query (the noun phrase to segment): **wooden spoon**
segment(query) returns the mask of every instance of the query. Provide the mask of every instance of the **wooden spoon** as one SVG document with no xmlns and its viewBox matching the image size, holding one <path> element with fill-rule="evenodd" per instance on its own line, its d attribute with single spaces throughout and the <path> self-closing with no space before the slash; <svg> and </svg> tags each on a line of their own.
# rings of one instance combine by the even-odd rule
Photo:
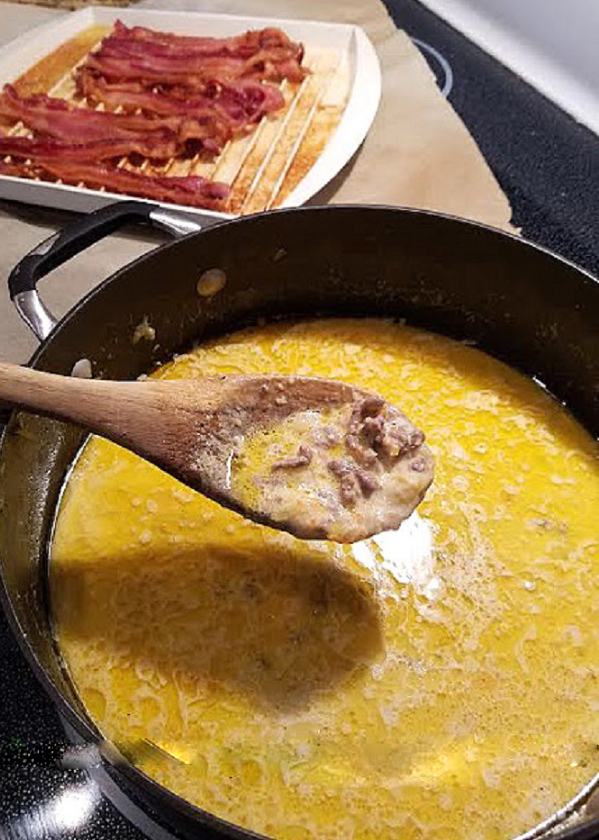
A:
<svg viewBox="0 0 599 840">
<path fill-rule="evenodd" d="M 262 429 L 270 429 L 300 412 L 318 412 L 326 414 L 343 407 L 354 407 L 373 399 L 372 395 L 341 382 L 315 378 L 273 375 L 257 376 L 210 376 L 196 379 L 120 382 L 76 378 L 46 373 L 15 365 L 0 362 L 0 400 L 34 413 L 72 422 L 134 452 L 201 493 L 255 521 L 288 531 L 303 538 L 330 538 L 342 542 L 352 542 L 388 528 L 377 526 L 387 523 L 353 521 L 354 512 L 343 506 L 329 506 L 328 515 L 307 505 L 299 505 L 296 514 L 281 513 L 280 504 L 270 504 L 267 492 L 256 502 L 231 481 L 232 463 L 244 439 Z M 401 509 L 390 521 L 396 527 L 419 503 L 432 479 L 432 459 L 421 434 L 397 409 L 392 409 L 416 435 L 407 460 L 400 458 L 387 472 L 397 474 L 400 466 L 417 465 L 410 473 L 411 486 L 403 493 Z M 336 525 L 337 513 L 342 514 L 346 524 Z M 310 487 L 309 467 L 304 485 Z M 329 484 L 340 481 L 331 474 Z M 368 508 L 369 498 L 360 500 Z M 374 397 L 380 407 L 385 401 Z M 371 493 L 373 505 L 377 493 Z"/>
</svg>

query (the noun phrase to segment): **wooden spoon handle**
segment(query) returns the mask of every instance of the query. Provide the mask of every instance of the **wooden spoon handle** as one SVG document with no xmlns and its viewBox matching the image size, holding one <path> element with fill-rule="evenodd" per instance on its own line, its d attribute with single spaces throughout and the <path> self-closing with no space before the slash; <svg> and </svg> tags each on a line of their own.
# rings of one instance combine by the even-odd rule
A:
<svg viewBox="0 0 599 840">
<path fill-rule="evenodd" d="M 0 361 L 0 400 L 15 406 L 39 413 L 70 419 L 71 413 L 77 406 L 77 397 L 81 395 L 81 385 L 83 385 L 83 393 L 87 396 L 89 392 L 89 381 L 36 371 L 29 368 Z"/>
<path fill-rule="evenodd" d="M 137 389 L 141 383 L 91 380 L 53 374 L 33 370 L 29 368 L 0 361 L 0 400 L 34 413 L 72 422 L 117 441 L 127 437 L 127 428 L 140 414 L 147 417 L 148 406 L 145 396 L 150 396 L 146 389 Z"/>
</svg>

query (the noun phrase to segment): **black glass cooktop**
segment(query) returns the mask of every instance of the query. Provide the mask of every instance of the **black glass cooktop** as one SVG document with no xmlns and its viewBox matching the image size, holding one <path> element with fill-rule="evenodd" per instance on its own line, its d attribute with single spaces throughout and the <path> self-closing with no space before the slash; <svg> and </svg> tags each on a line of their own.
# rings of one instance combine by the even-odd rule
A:
<svg viewBox="0 0 599 840">
<path fill-rule="evenodd" d="M 582 266 L 595 275 L 599 275 L 599 138 L 450 27 L 419 3 L 412 0 L 387 0 L 386 5 L 396 23 L 413 37 L 433 46 L 450 68 L 451 82 L 449 100 L 471 132 L 509 199 L 514 212 L 513 223 L 522 229 L 522 235 L 551 249 Z M 437 58 L 429 53 L 427 57 L 438 76 L 445 80 L 447 75 Z"/>
<path fill-rule="evenodd" d="M 388 0 L 387 5 L 396 22 L 416 40 L 456 109 L 469 128 L 513 205 L 515 222 L 526 237 L 550 247 L 596 274 L 599 268 L 599 139 L 564 113 L 413 0 Z M 0 615 L 0 838 L 8 840 L 60 840 L 73 837 L 83 840 L 133 840 L 173 837 L 169 829 L 129 800 L 99 766 L 83 768 L 72 760 L 72 738 L 35 680 L 4 619 Z M 192 836 L 206 838 L 211 835 L 198 828 Z"/>
</svg>

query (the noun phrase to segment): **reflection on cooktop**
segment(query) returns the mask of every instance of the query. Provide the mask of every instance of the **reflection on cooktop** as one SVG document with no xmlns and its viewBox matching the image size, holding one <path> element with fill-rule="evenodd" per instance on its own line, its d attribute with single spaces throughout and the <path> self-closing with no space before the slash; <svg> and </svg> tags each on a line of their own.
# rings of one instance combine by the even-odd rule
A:
<svg viewBox="0 0 599 840">
<path fill-rule="evenodd" d="M 114 837 L 123 840 L 140 840 L 151 835 L 134 829 L 132 823 L 127 823 L 103 792 L 99 784 L 86 769 L 70 765 L 64 758 L 70 754 L 71 748 L 65 737 L 42 741 L 42 733 L 46 728 L 51 729 L 55 716 L 51 708 L 45 710 L 42 718 L 32 719 L 26 713 L 28 691 L 21 698 L 20 714 L 8 718 L 20 723 L 22 728 L 25 722 L 31 734 L 28 738 L 14 737 L 8 741 L 3 736 L 3 746 L 0 750 L 0 836 L 6 840 L 60 840 L 67 837 L 98 838 Z M 15 693 L 19 695 L 26 684 L 22 682 Z M 3 716 L 2 729 L 6 728 L 7 720 Z M 10 713 L 13 704 L 10 700 L 7 705 Z"/>
<path fill-rule="evenodd" d="M 20 837 L 41 838 L 48 834 L 60 836 L 63 832 L 76 830 L 85 824 L 92 814 L 101 798 L 101 794 L 94 782 L 89 782 L 66 787 L 45 800 L 41 798 L 29 811 L 9 821 L 5 827 L 8 837 Z"/>
<path fill-rule="evenodd" d="M 413 37 L 435 73 L 440 86 L 471 131 L 509 197 L 515 212 L 514 220 L 528 238 L 549 246 L 595 273 L 599 272 L 599 184 L 590 175 L 599 172 L 599 140 L 489 57 L 476 48 L 414 0 L 386 0 L 394 20 Z M 84 840 L 167 840 L 173 836 L 162 823 L 164 818 L 148 814 L 116 784 L 101 763 L 98 751 L 79 744 L 73 730 L 62 722 L 30 671 L 3 617 L 0 615 L 0 665 L 2 676 L 2 698 L 0 702 L 0 838 L 8 840 L 61 840 L 72 837 Z M 193 838 L 215 837 L 211 831 L 195 827 Z M 422 585 L 435 586 L 433 569 Z M 423 552 L 428 543 L 423 531 Z M 403 567 L 396 574 L 410 573 Z"/>
</svg>

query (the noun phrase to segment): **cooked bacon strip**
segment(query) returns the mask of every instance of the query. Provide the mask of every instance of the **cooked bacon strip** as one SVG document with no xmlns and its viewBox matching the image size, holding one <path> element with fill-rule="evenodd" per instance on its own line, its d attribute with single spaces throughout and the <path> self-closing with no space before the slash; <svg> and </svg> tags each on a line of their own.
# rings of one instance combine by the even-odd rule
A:
<svg viewBox="0 0 599 840">
<path fill-rule="evenodd" d="M 145 157 L 160 159 L 168 159 L 174 156 L 180 147 L 178 141 L 171 131 L 152 132 L 152 137 L 142 135 L 125 139 L 118 138 L 94 141 L 83 143 L 72 143 L 52 138 L 34 138 L 18 136 L 0 136 L 0 155 L 29 159 L 42 158 L 50 160 L 66 161 L 94 161 L 126 156 L 135 153 Z"/>
<path fill-rule="evenodd" d="M 48 160 L 41 158 L 32 163 L 17 164 L 13 162 L 0 161 L 0 174 L 30 177 L 49 177 L 62 180 L 63 182 L 76 185 L 82 182 L 87 186 L 93 188 L 105 187 L 107 190 L 172 203 L 217 210 L 224 210 L 224 203 L 229 191 L 228 185 L 193 176 L 182 177 L 152 176 L 144 175 L 111 165 Z"/>
<path fill-rule="evenodd" d="M 280 90 L 272 85 L 248 80 L 241 80 L 228 84 L 212 80 L 207 83 L 203 95 L 177 97 L 158 91 L 148 90 L 139 82 L 118 82 L 111 83 L 88 68 L 80 68 L 76 78 L 79 92 L 92 103 L 103 103 L 110 108 L 122 107 L 126 111 L 141 111 L 162 116 L 178 116 L 200 121 L 210 117 L 220 120 L 235 134 L 248 130 L 266 114 L 274 112 L 284 106 L 284 98 Z"/>
<path fill-rule="evenodd" d="M 104 55 L 118 57 L 123 56 L 149 58 L 162 65 L 168 63 L 177 66 L 184 62 L 192 69 L 202 66 L 206 63 L 213 61 L 235 60 L 241 63 L 249 63 L 253 66 L 257 55 L 262 61 L 266 57 L 274 63 L 281 63 L 292 59 L 299 66 L 301 59 L 301 52 L 295 44 L 272 44 L 257 48 L 240 51 L 232 51 L 217 49 L 205 51 L 199 51 L 180 48 L 176 49 L 158 42 L 112 37 L 103 40 L 98 51 Z"/>
<path fill-rule="evenodd" d="M 242 35 L 229 38 L 192 38 L 154 31 L 141 27 L 128 28 L 119 21 L 110 35 L 103 39 L 98 50 L 87 57 L 85 65 L 112 79 L 141 79 L 147 84 L 177 84 L 182 82 L 194 90 L 200 90 L 204 81 L 215 76 L 225 80 L 247 77 L 280 81 L 285 78 L 295 82 L 301 81 L 308 71 L 301 66 L 304 53 L 303 46 L 290 40 L 285 33 L 277 29 L 249 31 Z"/>
<path fill-rule="evenodd" d="M 158 84 L 182 85 L 194 91 L 202 91 L 207 81 L 216 78 L 226 81 L 242 78 L 280 81 L 285 78 L 295 82 L 301 81 L 308 71 L 302 65 L 304 51 L 302 45 L 294 42 L 279 28 L 249 31 L 242 35 L 229 38 L 201 38 L 173 35 L 140 27 L 128 28 L 118 20 L 110 35 L 103 39 L 98 50 L 88 56 L 83 66 L 112 81 L 140 80 L 148 88 Z"/>
<path fill-rule="evenodd" d="M 103 42 L 99 51 L 94 54 L 101 57 L 124 58 L 139 62 L 165 72 L 177 72 L 204 73 L 207 67 L 217 70 L 221 65 L 233 78 L 254 75 L 279 81 L 287 77 L 292 81 L 300 81 L 305 77 L 305 73 L 293 49 L 282 47 L 271 47 L 254 52 L 247 57 L 236 55 L 201 55 L 180 51 L 175 52 L 166 50 L 162 45 L 143 41 L 112 39 Z"/>
<path fill-rule="evenodd" d="M 293 42 L 282 30 L 275 28 L 266 28 L 262 30 L 251 30 L 241 35 L 225 38 L 182 36 L 150 29 L 138 26 L 129 28 L 119 20 L 115 25 L 112 32 L 105 41 L 113 39 L 128 40 L 140 40 L 158 45 L 172 53 L 194 53 L 198 55 L 232 55 L 247 58 L 260 50 L 278 47 L 286 48 L 301 63 L 304 54 L 303 45 Z"/>
<path fill-rule="evenodd" d="M 12 161 L 7 161 L 0 159 L 0 174 L 16 177 L 26 175 L 26 177 L 32 177 L 27 172 L 23 163 L 19 163 Z"/>
<path fill-rule="evenodd" d="M 71 139 L 75 137 L 80 142 L 86 142 L 127 137 L 144 129 L 148 129 L 150 121 L 146 118 L 122 114 L 114 114 L 73 107 L 64 100 L 41 94 L 22 99 L 12 85 L 5 85 L 0 102 L 0 114 L 5 118 L 22 121 L 29 128 L 42 134 L 62 139 Z M 158 123 L 152 125 L 152 129 L 163 126 Z"/>
<path fill-rule="evenodd" d="M 75 139 L 78 144 L 103 141 L 130 140 L 133 150 L 142 143 L 146 143 L 148 149 L 160 149 L 169 139 L 172 151 L 165 153 L 148 151 L 139 153 L 152 157 L 170 157 L 182 151 L 188 140 L 199 141 L 206 150 L 218 153 L 231 134 L 230 128 L 215 115 L 207 113 L 200 119 L 177 116 L 154 118 L 137 114 L 118 114 L 108 111 L 100 112 L 85 108 L 72 107 L 64 100 L 43 95 L 21 98 L 12 85 L 5 85 L 0 101 L 0 114 L 4 119 L 20 120 L 29 128 L 41 134 L 70 142 Z"/>
<path fill-rule="evenodd" d="M 156 85 L 182 85 L 192 92 L 203 92 L 207 82 L 207 73 L 197 74 L 186 74 L 184 70 L 175 73 L 158 70 L 152 66 L 151 62 L 132 61 L 128 58 L 117 58 L 104 56 L 99 52 L 90 54 L 83 66 L 92 70 L 111 81 L 141 81 L 144 87 L 152 88 Z M 208 71 L 211 78 L 214 74 L 214 67 Z M 222 66 L 217 68 L 222 72 Z M 231 76 L 225 74 L 228 79 Z"/>
<path fill-rule="evenodd" d="M 102 48 L 98 51 L 90 54 L 84 65 L 111 79 L 132 79 L 141 80 L 148 86 L 159 84 L 171 85 L 176 84 L 183 85 L 193 91 L 202 91 L 208 81 L 213 78 L 219 78 L 226 81 L 246 77 L 276 81 L 280 81 L 284 78 L 297 82 L 304 78 L 304 70 L 295 59 L 273 55 L 271 50 L 257 53 L 248 59 L 233 57 L 209 57 L 190 61 L 186 57 L 159 58 L 144 51 L 139 55 L 133 54 L 127 49 Z"/>
<path fill-rule="evenodd" d="M 185 85 L 179 84 L 168 86 L 159 84 L 155 89 L 167 97 L 180 103 L 189 101 L 203 96 L 228 108 L 231 113 L 240 116 L 239 111 L 240 104 L 250 115 L 256 108 L 263 105 L 265 113 L 277 110 L 285 105 L 285 97 L 277 86 L 269 83 L 246 78 L 230 80 L 214 79 L 206 80 L 201 92 L 193 95 Z"/>
</svg>

